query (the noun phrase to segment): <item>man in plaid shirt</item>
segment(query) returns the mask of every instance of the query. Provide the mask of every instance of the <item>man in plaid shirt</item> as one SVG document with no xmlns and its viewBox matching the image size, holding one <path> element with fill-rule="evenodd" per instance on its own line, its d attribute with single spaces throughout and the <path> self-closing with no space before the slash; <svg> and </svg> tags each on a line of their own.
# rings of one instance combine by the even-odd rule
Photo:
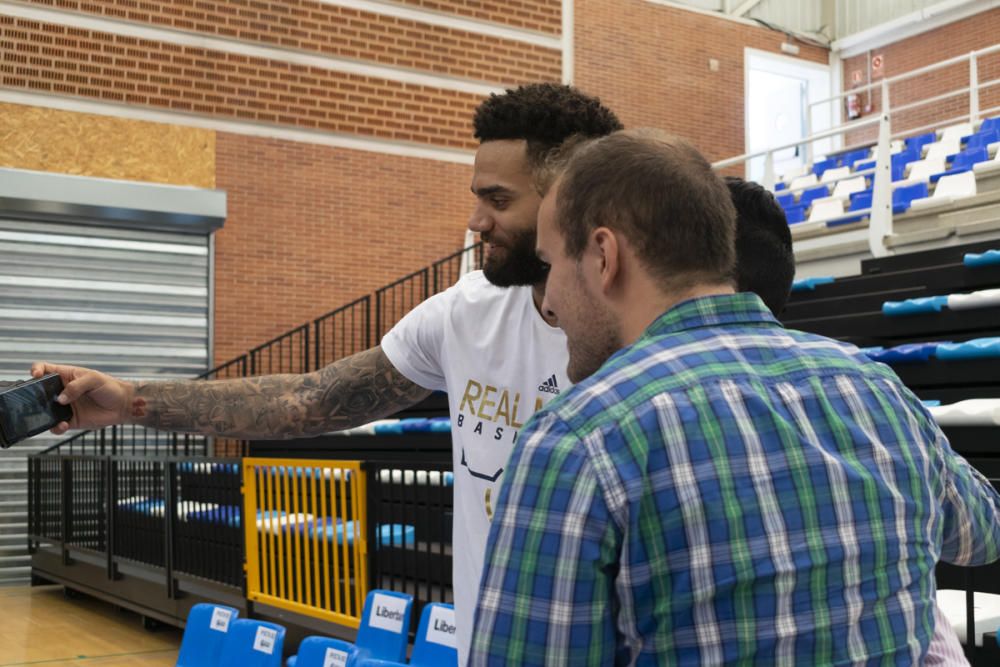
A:
<svg viewBox="0 0 1000 667">
<path fill-rule="evenodd" d="M 1000 558 L 1000 495 L 954 451 L 923 406 L 887 367 L 870 361 L 851 345 L 782 328 L 756 295 L 732 292 L 734 211 L 727 190 L 696 150 L 680 140 L 650 133 L 620 132 L 581 148 L 544 200 L 539 217 L 537 252 L 551 266 L 543 307 L 553 312 L 569 338 L 569 378 L 578 384 L 537 413 L 522 432 L 509 464 L 490 534 L 475 626 L 471 665 L 614 664 L 919 664 L 934 632 L 934 567 L 939 560 L 964 565 L 984 564 Z"/>
</svg>

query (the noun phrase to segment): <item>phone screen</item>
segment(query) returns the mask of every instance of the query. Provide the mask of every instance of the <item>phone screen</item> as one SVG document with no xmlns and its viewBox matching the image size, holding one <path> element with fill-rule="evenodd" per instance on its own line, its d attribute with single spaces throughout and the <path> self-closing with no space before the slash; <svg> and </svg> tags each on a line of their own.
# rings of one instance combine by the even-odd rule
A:
<svg viewBox="0 0 1000 667">
<path fill-rule="evenodd" d="M 9 445 L 47 430 L 61 421 L 69 420 L 72 416 L 72 408 L 56 403 L 55 399 L 64 388 L 59 375 L 52 374 L 5 390 L 0 393 L 0 426 L 5 444 Z"/>
</svg>

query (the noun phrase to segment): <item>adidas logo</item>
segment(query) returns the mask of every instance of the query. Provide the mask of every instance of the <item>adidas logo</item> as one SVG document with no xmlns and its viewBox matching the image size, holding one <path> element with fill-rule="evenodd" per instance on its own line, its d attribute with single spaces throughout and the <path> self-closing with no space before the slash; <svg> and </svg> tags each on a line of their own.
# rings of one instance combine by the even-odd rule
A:
<svg viewBox="0 0 1000 667">
<path fill-rule="evenodd" d="M 545 393 L 549 393 L 557 395 L 560 393 L 555 374 L 554 374 L 538 386 L 538 391 Z"/>
</svg>

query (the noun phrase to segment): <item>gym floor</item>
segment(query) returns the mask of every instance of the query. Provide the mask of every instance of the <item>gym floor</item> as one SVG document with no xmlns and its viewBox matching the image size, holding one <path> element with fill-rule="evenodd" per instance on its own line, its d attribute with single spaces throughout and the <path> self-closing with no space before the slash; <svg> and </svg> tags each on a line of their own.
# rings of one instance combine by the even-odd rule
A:
<svg viewBox="0 0 1000 667">
<path fill-rule="evenodd" d="M 170 626 L 162 626 L 154 632 L 144 630 L 139 616 L 98 600 L 84 596 L 69 598 L 64 595 L 62 586 L 40 587 L 0 587 L 0 667 L 27 665 L 90 667 L 174 667 L 182 634 L 180 630 Z"/>
</svg>

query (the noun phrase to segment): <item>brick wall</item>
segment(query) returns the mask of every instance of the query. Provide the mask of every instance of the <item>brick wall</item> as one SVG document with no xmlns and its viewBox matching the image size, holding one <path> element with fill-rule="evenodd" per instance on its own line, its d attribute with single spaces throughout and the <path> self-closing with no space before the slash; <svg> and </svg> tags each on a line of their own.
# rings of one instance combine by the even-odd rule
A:
<svg viewBox="0 0 1000 667">
<path fill-rule="evenodd" d="M 249 3 L 239 0 L 217 0 L 213 2 L 193 2 L 189 0 L 163 0 L 141 3 L 129 0 L 30 0 L 31 4 L 54 7 L 121 20 L 234 39 L 242 41 L 462 77 L 512 84 L 527 79 L 559 79 L 561 65 L 559 51 L 511 40 L 477 34 L 306 0 L 287 0 Z"/>
<path fill-rule="evenodd" d="M 264 59 L 0 16 L 0 83 L 5 86 L 152 107 L 194 112 L 233 119 L 256 121 L 389 139 L 470 148 L 475 146 L 468 129 L 468 120 L 480 97 L 470 94 L 397 82 Z"/>
<path fill-rule="evenodd" d="M 228 220 L 216 238 L 216 363 L 222 363 L 283 332 L 368 293 L 461 247 L 465 221 L 471 211 L 470 166 L 221 133 L 217 134 L 217 187 L 227 191 L 229 201 Z"/>
<path fill-rule="evenodd" d="M 488 2 L 481 0 L 402 0 L 402 4 L 507 25 L 512 27 L 521 28 L 554 34 L 559 34 L 561 27 L 561 0 L 492 0 Z"/>
<path fill-rule="evenodd" d="M 471 203 L 468 191 L 471 169 L 464 165 L 224 133 L 216 134 L 215 186 L 228 192 L 229 216 L 216 245 L 215 363 L 225 362 L 272 337 L 384 285 L 461 247 Z M 0 15 L 0 85 L 9 88 L 208 116 L 446 148 L 474 149 L 470 119 L 480 95 L 292 64 L 279 56 L 267 59 L 44 22 Z M 48 9 L 286 50 L 289 56 L 305 53 L 487 83 L 497 87 L 560 78 L 561 51 L 514 40 L 340 7 L 315 0 L 245 0 L 136 2 L 132 0 L 31 0 L 27 3 Z M 489 3 L 470 0 L 411 0 L 403 5 L 550 35 L 559 33 L 561 0 L 499 0 Z M 80 172 L 79 160 L 52 161 L 52 170 Z"/>
<path fill-rule="evenodd" d="M 922 34 L 881 47 L 843 61 L 845 87 L 850 89 L 853 71 L 860 70 L 866 83 L 870 56 L 882 55 L 884 64 L 882 70 L 873 77 L 873 82 L 878 82 L 881 77 L 893 77 L 944 60 L 996 44 L 1000 28 L 1000 9 L 993 9 Z M 969 68 L 967 63 L 961 63 L 890 85 L 890 106 L 896 107 L 920 100 L 924 100 L 969 85 Z M 969 113 L 969 103 L 967 93 L 931 104 L 892 114 L 893 133 L 917 128 L 932 123 L 945 123 Z M 1000 78 L 1000 54 L 993 54 L 979 59 L 980 83 Z M 980 109 L 1000 107 L 1000 85 L 981 92 Z M 863 118 L 881 110 L 881 95 L 877 89 L 870 94 L 861 93 L 862 107 L 870 103 L 871 109 Z M 875 138 L 874 130 L 854 134 L 854 140 Z"/>
<path fill-rule="evenodd" d="M 575 52 L 576 81 L 581 88 L 598 95 L 617 112 L 627 126 L 652 126 L 662 128 L 689 139 L 712 161 L 744 153 L 744 47 L 779 53 L 785 35 L 767 29 L 638 0 L 589 0 L 576 3 Z M 828 50 L 801 44 L 800 58 L 827 64 Z M 719 60 L 719 71 L 709 70 L 709 59 Z"/>
</svg>

